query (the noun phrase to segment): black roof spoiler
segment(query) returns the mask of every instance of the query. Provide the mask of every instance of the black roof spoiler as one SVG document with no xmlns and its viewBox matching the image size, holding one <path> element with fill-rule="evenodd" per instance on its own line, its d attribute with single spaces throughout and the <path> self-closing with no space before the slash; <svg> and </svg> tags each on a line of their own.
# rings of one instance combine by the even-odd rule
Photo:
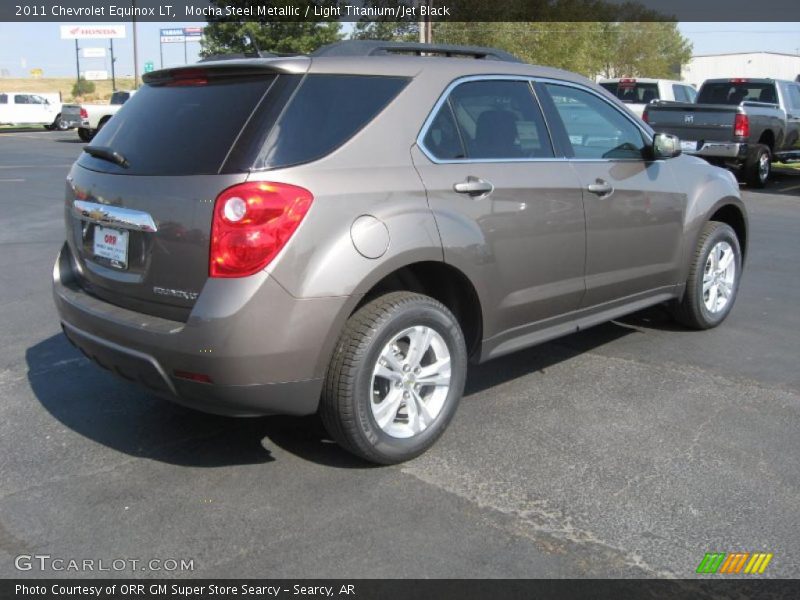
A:
<svg viewBox="0 0 800 600">
<path fill-rule="evenodd" d="M 517 57 L 507 52 L 495 48 L 472 46 L 433 44 L 371 40 L 351 40 L 334 43 L 324 46 L 312 53 L 311 57 L 352 57 L 383 56 L 395 54 L 411 54 L 419 56 L 428 55 L 442 55 L 448 57 L 471 57 L 477 59 L 493 60 L 519 63 L 523 62 Z"/>
<path fill-rule="evenodd" d="M 296 56 L 303 56 L 302 54 L 288 53 L 274 53 L 263 51 L 253 52 L 230 53 L 210 55 L 199 60 L 198 63 L 222 61 L 225 60 L 236 60 L 252 58 L 280 58 Z"/>
</svg>

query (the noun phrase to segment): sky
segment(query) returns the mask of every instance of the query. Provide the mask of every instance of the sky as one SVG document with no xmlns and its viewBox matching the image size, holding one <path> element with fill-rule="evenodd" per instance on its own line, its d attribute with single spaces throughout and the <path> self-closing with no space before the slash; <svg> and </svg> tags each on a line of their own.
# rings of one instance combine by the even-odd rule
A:
<svg viewBox="0 0 800 600">
<path fill-rule="evenodd" d="M 0 73 L 13 77 L 26 77 L 32 68 L 42 69 L 45 77 L 57 77 L 74 76 L 76 70 L 74 40 L 60 40 L 59 23 L 18 23 L 0 22 Z M 693 42 L 694 54 L 707 54 L 752 51 L 770 51 L 800 54 L 800 22 L 774 23 L 743 22 L 695 23 L 679 23 L 680 31 Z M 152 61 L 156 69 L 162 65 L 159 50 L 159 29 L 198 25 L 195 23 L 146 23 L 138 23 L 139 71 L 143 71 L 145 62 Z M 114 41 L 117 74 L 121 76 L 133 76 L 132 25 L 126 24 L 127 38 Z M 182 43 L 163 44 L 163 67 L 184 64 L 184 48 Z M 82 59 L 81 69 L 110 71 L 109 59 Z M 198 59 L 199 42 L 187 43 L 188 62 L 194 62 Z M 80 47 L 108 47 L 107 40 L 80 40 Z"/>
</svg>

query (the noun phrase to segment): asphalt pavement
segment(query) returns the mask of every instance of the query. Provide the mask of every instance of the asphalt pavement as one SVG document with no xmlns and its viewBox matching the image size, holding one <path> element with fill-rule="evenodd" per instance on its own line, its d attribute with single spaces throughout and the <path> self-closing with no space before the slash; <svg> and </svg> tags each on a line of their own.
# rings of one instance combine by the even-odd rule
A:
<svg viewBox="0 0 800 600">
<path fill-rule="evenodd" d="M 196 413 L 160 400 L 91 365 L 62 336 L 50 293 L 51 266 L 63 239 L 63 180 L 82 147 L 75 132 L 0 132 L 0 560 L 0 577 L 107 576 L 114 572 L 17 571 L 15 556 L 41 554 L 64 559 L 193 560 L 192 571 L 123 570 L 123 576 L 408 578 L 412 577 L 691 577 L 706 552 L 760 551 L 775 554 L 764 576 L 800 578 L 800 172 L 780 174 L 765 192 L 742 190 L 751 218 L 751 245 L 736 307 L 722 327 L 698 334 L 677 327 L 657 308 L 473 368 L 458 415 L 441 441 L 421 458 L 397 467 L 375 468 L 354 459 L 329 441 L 315 418 L 228 419 Z"/>
</svg>

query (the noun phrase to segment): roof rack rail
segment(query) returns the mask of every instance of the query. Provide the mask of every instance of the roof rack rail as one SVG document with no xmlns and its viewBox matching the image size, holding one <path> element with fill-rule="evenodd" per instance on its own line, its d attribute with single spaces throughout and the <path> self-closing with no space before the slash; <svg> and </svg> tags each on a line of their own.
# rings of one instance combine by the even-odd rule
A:
<svg viewBox="0 0 800 600">
<path fill-rule="evenodd" d="M 397 54 L 413 54 L 418 56 L 429 55 L 443 55 L 449 57 L 472 57 L 476 59 L 495 60 L 509 62 L 523 62 L 517 57 L 507 52 L 497 49 L 487 47 L 399 42 L 372 40 L 349 40 L 326 45 L 313 52 L 310 56 L 321 57 L 352 57 L 375 56 Z"/>
</svg>

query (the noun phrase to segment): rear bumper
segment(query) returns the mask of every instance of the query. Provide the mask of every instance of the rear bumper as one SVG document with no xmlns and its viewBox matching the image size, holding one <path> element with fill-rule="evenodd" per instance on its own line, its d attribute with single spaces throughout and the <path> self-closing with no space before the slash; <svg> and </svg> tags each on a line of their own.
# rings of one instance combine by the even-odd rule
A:
<svg viewBox="0 0 800 600">
<path fill-rule="evenodd" d="M 81 127 L 81 123 L 82 123 L 80 118 L 62 114 L 61 118 L 62 122 L 68 126 L 68 128 L 74 128 Z"/>
<path fill-rule="evenodd" d="M 748 143 L 726 142 L 703 142 L 696 151 L 688 151 L 685 153 L 706 158 L 714 158 L 728 160 L 745 160 L 748 152 Z"/>
<path fill-rule="evenodd" d="M 186 323 L 150 316 L 113 305 L 88 294 L 77 285 L 74 260 L 65 244 L 54 266 L 54 299 L 66 337 L 87 356 L 116 375 L 144 386 L 159 395 L 186 406 L 207 412 L 237 416 L 275 414 L 307 415 L 316 411 L 328 360 L 349 306 L 348 297 L 295 299 L 268 275 L 262 274 L 240 280 L 209 280 Z M 180 371 L 207 376 L 212 383 L 194 381 L 176 376 Z"/>
</svg>

